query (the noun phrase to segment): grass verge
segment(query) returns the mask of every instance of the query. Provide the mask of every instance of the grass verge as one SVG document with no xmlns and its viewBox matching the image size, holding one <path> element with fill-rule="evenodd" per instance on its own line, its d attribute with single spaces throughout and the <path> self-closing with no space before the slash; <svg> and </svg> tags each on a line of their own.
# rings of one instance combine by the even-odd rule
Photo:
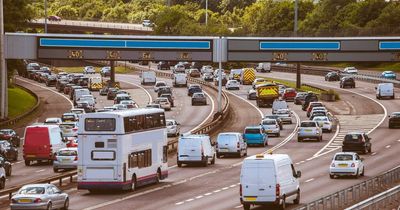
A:
<svg viewBox="0 0 400 210">
<path fill-rule="evenodd" d="M 400 63 L 384 63 L 366 62 L 361 62 L 357 63 L 323 63 L 325 64 L 320 63 L 316 64 L 317 63 L 308 63 L 304 65 L 310 65 L 328 66 L 332 67 L 343 68 L 351 66 L 353 66 L 359 69 L 365 70 L 382 71 L 389 70 L 400 73 Z"/>
<path fill-rule="evenodd" d="M 264 77 L 262 77 L 268 80 L 274 81 L 280 84 L 282 84 L 288 87 L 294 88 L 298 91 L 306 92 L 311 91 L 317 94 L 321 94 L 322 92 L 321 90 L 314 88 L 308 86 L 302 85 L 300 89 L 297 89 L 296 87 L 296 83 L 291 81 L 284 80 L 272 78 Z"/>
<path fill-rule="evenodd" d="M 8 88 L 8 108 L 9 118 L 12 119 L 28 111 L 33 107 L 34 107 L 37 101 L 36 100 L 34 96 L 22 89 L 17 87 L 12 87 L 14 88 Z"/>
</svg>

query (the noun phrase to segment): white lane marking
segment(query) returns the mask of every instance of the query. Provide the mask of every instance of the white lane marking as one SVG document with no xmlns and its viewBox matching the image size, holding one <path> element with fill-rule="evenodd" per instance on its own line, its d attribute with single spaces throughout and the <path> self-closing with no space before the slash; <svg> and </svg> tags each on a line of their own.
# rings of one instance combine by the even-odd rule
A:
<svg viewBox="0 0 400 210">
<path fill-rule="evenodd" d="M 147 96 L 148 96 L 149 102 L 152 102 L 153 100 L 151 95 L 148 90 L 147 90 L 143 87 L 137 84 L 130 82 L 129 82 L 125 80 L 121 79 L 121 81 L 125 83 L 130 84 L 139 88 L 143 90 L 143 92 L 144 90 Z"/>
<path fill-rule="evenodd" d="M 396 141 L 400 142 L 400 138 L 399 140 Z"/>
<path fill-rule="evenodd" d="M 236 209 L 244 207 L 242 206 L 244 205 L 241 205 L 234 207 Z"/>
<path fill-rule="evenodd" d="M 205 196 L 202 195 L 195 197 L 195 199 L 200 199 L 204 197 Z"/>
<path fill-rule="evenodd" d="M 310 182 L 314 180 L 314 178 L 312 178 L 305 181 L 305 183 L 306 183 Z"/>
<path fill-rule="evenodd" d="M 217 193 L 221 191 L 222 190 L 220 190 L 219 189 L 212 192 Z"/>
<path fill-rule="evenodd" d="M 334 135 L 326 145 L 316 153 L 312 156 L 314 157 L 319 156 L 327 147 L 331 145 L 334 140 L 338 137 L 340 130 L 340 123 L 338 119 L 338 121 L 336 131 Z"/>
<path fill-rule="evenodd" d="M 226 190 L 230 188 L 229 187 L 226 187 L 222 188 L 222 190 Z"/>
<path fill-rule="evenodd" d="M 14 164 L 17 164 L 22 163 L 24 161 L 19 161 Z"/>
<path fill-rule="evenodd" d="M 208 196 L 212 194 L 213 193 L 205 193 L 204 196 Z"/>
<path fill-rule="evenodd" d="M 197 126 L 189 131 L 188 132 L 190 133 L 195 130 L 199 128 L 211 118 L 213 114 L 215 109 L 214 105 L 215 105 L 213 98 L 205 91 L 203 91 L 207 96 L 210 100 L 211 101 L 211 105 L 212 109 L 208 116 Z"/>
<path fill-rule="evenodd" d="M 75 107 L 74 106 L 72 102 L 69 98 L 62 94 L 49 88 L 41 86 L 41 85 L 36 84 L 24 79 L 22 79 L 18 77 L 15 78 L 18 80 L 20 80 L 27 83 L 41 88 L 44 89 L 48 90 L 58 95 L 59 95 L 64 98 L 70 103 L 71 107 L 71 109 Z"/>
<path fill-rule="evenodd" d="M 175 205 L 180 205 L 184 203 L 185 202 L 177 202 L 179 203 L 175 203 Z"/>
<path fill-rule="evenodd" d="M 260 108 L 259 108 L 255 105 L 249 101 L 235 94 L 230 92 L 231 91 L 225 91 L 225 93 L 228 93 L 243 101 L 244 101 L 256 109 L 259 113 L 262 119 L 264 116 L 264 115 Z"/>
<path fill-rule="evenodd" d="M 39 173 L 45 171 L 45 169 L 42 169 L 34 172 Z"/>
<path fill-rule="evenodd" d="M 236 184 L 234 184 L 230 186 L 231 188 L 236 187 Z"/>
<path fill-rule="evenodd" d="M 392 145 L 387 145 L 385 148 L 389 149 L 391 146 Z"/>
<path fill-rule="evenodd" d="M 373 156 L 377 154 L 378 153 L 374 152 L 370 155 Z"/>
<path fill-rule="evenodd" d="M 184 201 L 186 202 L 190 202 L 194 200 L 195 199 L 190 198 L 192 199 L 188 199 Z"/>
</svg>

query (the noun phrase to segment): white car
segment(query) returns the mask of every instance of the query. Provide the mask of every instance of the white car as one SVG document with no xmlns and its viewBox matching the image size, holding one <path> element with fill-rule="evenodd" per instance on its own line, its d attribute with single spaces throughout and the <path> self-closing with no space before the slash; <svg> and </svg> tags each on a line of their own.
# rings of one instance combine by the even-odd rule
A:
<svg viewBox="0 0 400 210">
<path fill-rule="evenodd" d="M 234 89 L 239 90 L 240 88 L 240 83 L 236 80 L 228 80 L 225 86 L 225 87 L 227 90 Z"/>
<path fill-rule="evenodd" d="M 127 105 L 123 104 L 115 104 L 111 107 L 114 107 L 116 111 L 117 110 L 127 110 L 128 109 Z"/>
<path fill-rule="evenodd" d="M 313 107 L 310 113 L 309 111 L 307 114 L 307 117 L 313 116 L 311 115 L 315 112 L 328 112 L 328 110 L 323 106 L 319 106 L 321 107 Z"/>
<path fill-rule="evenodd" d="M 329 118 L 330 117 L 324 116 L 318 116 L 314 117 L 313 121 L 318 123 L 319 125 L 319 127 L 321 127 L 323 131 L 332 132 L 333 126 L 333 124 Z"/>
<path fill-rule="evenodd" d="M 160 104 L 161 108 L 162 108 L 166 111 L 170 111 L 171 109 L 171 104 L 168 99 L 169 98 L 164 97 L 160 97 L 158 98 L 153 102 L 156 104 Z"/>
<path fill-rule="evenodd" d="M 44 124 L 54 124 L 58 125 L 62 123 L 62 119 L 60 118 L 46 118 L 44 122 Z"/>
<path fill-rule="evenodd" d="M 283 96 L 284 92 L 285 92 L 286 86 L 284 85 L 278 85 L 279 91 L 279 95 Z"/>
<path fill-rule="evenodd" d="M 74 147 L 69 147 L 71 148 L 65 148 L 61 149 L 56 153 L 55 158 L 53 162 L 53 171 L 58 173 L 59 169 L 76 169 L 78 164 L 78 148 Z"/>
<path fill-rule="evenodd" d="M 127 106 L 128 109 L 137 108 L 137 107 L 136 103 L 132 100 L 123 100 L 118 104 L 123 104 Z"/>
<path fill-rule="evenodd" d="M 167 119 L 166 122 L 167 132 L 167 136 L 178 136 L 180 133 L 180 125 L 176 120 L 172 119 Z"/>
<path fill-rule="evenodd" d="M 261 122 L 261 126 L 263 127 L 265 131 L 268 135 L 268 136 L 273 135 L 280 137 L 280 128 L 279 124 L 276 119 L 263 119 Z"/>
<path fill-rule="evenodd" d="M 343 71 L 343 73 L 350 74 L 358 74 L 358 69 L 354 67 L 346 67 Z"/>
<path fill-rule="evenodd" d="M 202 75 L 202 79 L 205 81 L 213 81 L 214 78 L 212 73 L 211 72 L 207 72 Z"/>
<path fill-rule="evenodd" d="M 359 157 L 358 153 L 352 152 L 340 152 L 335 154 L 332 160 L 331 164 L 329 168 L 329 175 L 331 179 L 335 178 L 335 176 L 354 176 L 357 178 L 360 176 L 364 176 L 365 168 L 364 169 L 363 159 Z"/>
<path fill-rule="evenodd" d="M 168 84 L 164 81 L 157 81 L 155 85 L 154 86 L 154 91 L 157 92 L 158 92 L 158 90 L 162 87 L 166 87 L 167 85 Z"/>
<path fill-rule="evenodd" d="M 142 22 L 142 26 L 145 27 L 152 27 L 153 25 L 153 23 L 149 20 L 143 20 Z"/>
<path fill-rule="evenodd" d="M 213 67 L 209 65 L 205 65 L 207 66 L 202 66 L 201 70 L 200 71 L 202 74 L 208 72 L 213 72 Z"/>
<path fill-rule="evenodd" d="M 85 67 L 84 68 L 84 74 L 95 74 L 96 72 L 94 67 L 92 66 L 87 66 Z"/>
<path fill-rule="evenodd" d="M 275 114 L 279 116 L 279 119 L 283 122 L 281 123 L 285 123 L 292 124 L 293 123 L 292 118 L 292 112 L 288 109 L 279 109 L 275 111 Z"/>
</svg>

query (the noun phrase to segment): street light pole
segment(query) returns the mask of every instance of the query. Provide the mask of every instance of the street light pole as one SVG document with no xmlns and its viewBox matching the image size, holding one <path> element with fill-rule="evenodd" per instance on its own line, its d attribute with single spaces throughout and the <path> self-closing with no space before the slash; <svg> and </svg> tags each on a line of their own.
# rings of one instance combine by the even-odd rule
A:
<svg viewBox="0 0 400 210">
<path fill-rule="evenodd" d="M 206 6 L 205 19 L 205 23 L 207 27 L 208 23 L 208 0 L 206 0 L 206 4 L 205 8 Z"/>
<path fill-rule="evenodd" d="M 297 36 L 298 24 L 298 0 L 295 0 L 295 5 L 294 10 L 295 8 L 294 15 L 294 36 Z"/>
<path fill-rule="evenodd" d="M 44 4 L 45 16 L 45 30 L 44 28 L 45 31 L 43 32 L 47 33 L 47 18 L 48 20 L 47 15 L 47 0 L 44 0 Z"/>
<path fill-rule="evenodd" d="M 7 118 L 7 89 L 7 73 L 5 61 L 4 50 L 4 18 L 3 11 L 4 13 L 3 6 L 3 0 L 0 0 L 0 119 L 4 119 Z"/>
</svg>

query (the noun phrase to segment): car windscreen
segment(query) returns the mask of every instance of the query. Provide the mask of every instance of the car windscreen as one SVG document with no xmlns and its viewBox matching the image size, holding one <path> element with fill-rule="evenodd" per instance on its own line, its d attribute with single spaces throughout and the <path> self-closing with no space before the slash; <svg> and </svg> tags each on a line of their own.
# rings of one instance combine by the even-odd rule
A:
<svg viewBox="0 0 400 210">
<path fill-rule="evenodd" d="M 45 194 L 45 188 L 43 187 L 38 187 L 34 186 L 36 187 L 25 187 L 21 189 L 18 193 L 19 194 L 29 195 L 30 194 Z"/>
<path fill-rule="evenodd" d="M 361 141 L 362 137 L 361 134 L 347 134 L 344 139 L 345 142 L 357 142 Z"/>
<path fill-rule="evenodd" d="M 340 155 L 336 155 L 335 158 L 336 161 L 349 161 L 353 160 L 353 156 L 348 154 L 338 154 Z"/>
<path fill-rule="evenodd" d="M 275 125 L 276 123 L 276 121 L 274 120 L 266 120 L 262 121 L 262 124 L 265 125 Z"/>
<path fill-rule="evenodd" d="M 260 134 L 260 129 L 256 128 L 246 128 L 244 133 L 247 134 Z"/>
<path fill-rule="evenodd" d="M 301 127 L 316 127 L 316 126 L 315 122 L 302 122 L 300 126 Z"/>
<path fill-rule="evenodd" d="M 113 118 L 86 118 L 85 121 L 85 131 L 115 131 L 116 127 L 116 120 Z"/>
</svg>

